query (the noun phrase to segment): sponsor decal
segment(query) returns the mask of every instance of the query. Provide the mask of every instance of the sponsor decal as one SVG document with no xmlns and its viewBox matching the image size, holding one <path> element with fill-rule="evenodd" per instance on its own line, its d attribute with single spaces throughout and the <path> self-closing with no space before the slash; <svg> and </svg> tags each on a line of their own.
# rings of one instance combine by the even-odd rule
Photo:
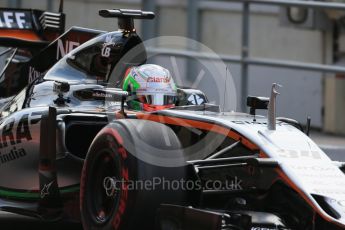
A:
<svg viewBox="0 0 345 230">
<path fill-rule="evenodd" d="M 109 57 L 110 55 L 111 48 L 109 47 L 103 47 L 102 50 L 101 54 L 103 58 L 104 57 Z"/>
<path fill-rule="evenodd" d="M 200 96 L 196 94 L 193 94 L 189 96 L 187 100 L 190 104 L 195 105 L 200 105 L 204 103 L 205 103 L 204 97 L 203 99 L 201 96 Z"/>
<path fill-rule="evenodd" d="M 168 83 L 170 82 L 170 78 L 166 77 L 148 77 L 147 82 L 163 83 Z"/>
<path fill-rule="evenodd" d="M 6 11 L 0 11 L 0 28 L 13 29 L 32 29 L 31 14 L 30 12 L 24 11 L 20 12 Z"/>
<path fill-rule="evenodd" d="M 275 230 L 279 228 L 275 228 L 261 227 L 251 227 L 251 230 Z"/>
<path fill-rule="evenodd" d="M 299 158 L 303 157 L 313 159 L 321 159 L 321 155 L 320 152 L 316 151 L 304 150 L 293 150 L 283 149 L 279 149 L 277 152 L 277 153 L 280 157 L 293 159 L 295 158 Z"/>
<path fill-rule="evenodd" d="M 267 126 L 267 122 L 250 121 L 249 121 L 237 121 L 235 120 L 230 122 L 241 125 L 247 125 L 247 124 L 251 125 L 255 124 L 253 125 L 263 125 Z M 279 121 L 277 121 L 276 124 L 280 126 L 286 125 L 288 126 L 289 124 Z"/>
<path fill-rule="evenodd" d="M 105 43 L 103 43 L 102 49 L 101 53 L 102 57 L 109 57 L 110 55 L 111 48 L 108 46 L 115 46 L 115 42 L 112 41 L 112 37 L 111 35 L 107 35 L 105 39 Z"/>
<path fill-rule="evenodd" d="M 27 114 L 23 114 L 18 123 L 16 129 L 14 126 L 15 122 L 14 118 L 8 120 L 4 123 L 1 131 L 0 142 L 0 149 L 12 145 L 12 146 L 20 143 L 24 140 L 28 141 L 32 140 L 31 131 L 30 133 L 29 124 L 29 115 Z"/>
<path fill-rule="evenodd" d="M 113 98 L 113 95 L 111 94 L 109 94 L 101 92 L 94 92 L 92 95 L 93 97 L 98 98 Z"/>
<path fill-rule="evenodd" d="M 42 199 L 46 197 L 46 196 L 50 194 L 49 190 L 54 181 L 52 181 L 49 183 L 44 185 L 43 189 L 41 191 L 41 197 Z"/>
<path fill-rule="evenodd" d="M 16 147 L 13 147 L 10 151 L 9 153 L 4 153 L 0 152 L 0 163 L 3 164 L 13 161 L 19 158 L 25 157 L 27 155 L 26 151 L 22 148 L 17 149 Z"/>
<path fill-rule="evenodd" d="M 297 170 L 306 171 L 314 171 L 318 172 L 322 171 L 326 171 L 331 172 L 329 171 L 334 171 L 338 172 L 339 169 L 333 166 L 323 165 L 291 165 L 290 167 Z"/>
<path fill-rule="evenodd" d="M 44 74 L 36 70 L 34 70 L 36 69 L 30 66 L 29 69 L 29 77 L 28 82 L 29 84 L 36 80 L 37 79 L 44 75 Z"/>
<path fill-rule="evenodd" d="M 57 43 L 57 50 L 56 59 L 58 60 L 65 56 L 67 54 L 74 49 L 80 45 L 80 43 L 78 42 L 70 41 L 66 40 L 64 44 L 63 41 L 64 40 L 59 39 Z"/>
<path fill-rule="evenodd" d="M 44 112 L 41 111 L 35 111 L 37 112 L 32 112 L 31 115 L 27 114 L 23 114 L 17 122 L 13 117 L 4 121 L 0 121 L 4 123 L 0 123 L 1 127 L 0 132 L 0 150 L 7 147 L 14 146 L 23 142 L 24 141 L 31 141 L 32 137 L 29 125 L 29 122 L 31 125 L 36 124 L 40 121 L 42 113 Z M 29 119 L 30 116 L 30 121 Z"/>
</svg>

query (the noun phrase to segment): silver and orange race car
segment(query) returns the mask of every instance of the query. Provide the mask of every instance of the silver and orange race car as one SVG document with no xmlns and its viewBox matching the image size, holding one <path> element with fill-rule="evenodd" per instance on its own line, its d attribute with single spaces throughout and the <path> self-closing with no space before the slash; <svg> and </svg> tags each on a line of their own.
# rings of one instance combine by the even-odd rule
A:
<svg viewBox="0 0 345 230">
<path fill-rule="evenodd" d="M 183 229 L 214 230 L 237 229 L 345 229 L 345 186 L 344 163 L 332 161 L 308 136 L 298 122 L 290 119 L 276 117 L 275 112 L 277 85 L 273 85 L 270 98 L 248 97 L 247 103 L 251 113 L 221 112 L 219 106 L 209 103 L 204 93 L 196 89 L 178 88 L 179 96 L 173 108 L 150 112 L 130 110 L 126 105 L 129 93 L 121 88 L 123 74 L 129 66 L 136 66 L 146 63 L 146 51 L 142 41 L 135 31 L 133 19 L 154 19 L 154 13 L 137 10 L 100 10 L 100 16 L 119 19 L 119 31 L 109 32 L 74 27 L 64 32 L 64 14 L 22 9 L 0 9 L 0 44 L 9 48 L 3 52 L 9 54 L 0 79 L 2 106 L 0 113 L 0 210 L 35 217 L 45 221 L 67 220 L 81 222 L 85 229 Z M 257 108 L 269 111 L 267 117 L 255 115 Z M 132 49 L 136 49 L 135 55 L 127 55 Z"/>
</svg>

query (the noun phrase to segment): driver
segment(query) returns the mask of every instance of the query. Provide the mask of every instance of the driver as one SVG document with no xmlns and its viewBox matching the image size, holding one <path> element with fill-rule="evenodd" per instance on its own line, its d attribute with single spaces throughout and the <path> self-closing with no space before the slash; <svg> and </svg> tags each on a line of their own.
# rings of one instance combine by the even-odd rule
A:
<svg viewBox="0 0 345 230">
<path fill-rule="evenodd" d="M 158 65 L 150 64 L 145 64 L 143 65 L 129 68 L 126 72 L 124 81 L 123 86 L 123 90 L 129 91 L 129 95 L 127 103 L 129 109 L 137 110 L 150 111 L 155 111 L 174 107 L 176 102 L 177 94 L 177 89 L 169 70 L 166 69 Z"/>
</svg>

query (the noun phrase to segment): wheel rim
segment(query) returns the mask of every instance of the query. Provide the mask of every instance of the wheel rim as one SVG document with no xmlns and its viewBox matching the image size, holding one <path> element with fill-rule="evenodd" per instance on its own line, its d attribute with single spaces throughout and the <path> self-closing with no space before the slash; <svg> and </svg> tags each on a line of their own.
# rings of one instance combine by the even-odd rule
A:
<svg viewBox="0 0 345 230">
<path fill-rule="evenodd" d="M 88 201 L 91 207 L 89 211 L 94 222 L 98 224 L 106 224 L 110 220 L 113 215 L 114 211 L 117 209 L 120 198 L 121 190 L 121 183 L 119 183 L 121 179 L 119 158 L 109 150 L 104 150 L 106 151 L 99 152 L 90 171 L 91 171 L 90 175 L 94 175 L 89 179 L 89 186 L 90 196 L 88 196 Z"/>
</svg>

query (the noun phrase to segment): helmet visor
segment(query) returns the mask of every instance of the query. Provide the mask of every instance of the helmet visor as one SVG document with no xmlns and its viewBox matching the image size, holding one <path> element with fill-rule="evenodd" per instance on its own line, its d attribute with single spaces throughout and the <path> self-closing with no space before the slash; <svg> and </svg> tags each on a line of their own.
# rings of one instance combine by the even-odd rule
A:
<svg viewBox="0 0 345 230">
<path fill-rule="evenodd" d="M 155 105 L 170 105 L 175 104 L 176 100 L 176 96 L 174 95 L 155 94 L 154 94 L 151 94 L 147 95 L 137 95 L 138 100 L 142 103 L 146 104 Z"/>
</svg>

